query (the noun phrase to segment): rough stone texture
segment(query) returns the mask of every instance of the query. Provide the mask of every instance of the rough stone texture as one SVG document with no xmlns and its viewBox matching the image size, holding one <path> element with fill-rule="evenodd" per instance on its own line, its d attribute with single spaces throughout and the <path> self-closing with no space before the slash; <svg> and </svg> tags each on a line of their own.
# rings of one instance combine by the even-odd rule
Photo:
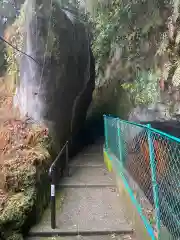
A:
<svg viewBox="0 0 180 240">
<path fill-rule="evenodd" d="M 16 95 L 13 102 L 19 107 L 22 116 L 28 115 L 32 120 L 46 122 L 53 135 L 53 139 L 56 144 L 57 149 L 69 138 L 72 132 L 77 131 L 82 125 L 85 119 L 87 109 L 91 101 L 95 78 L 94 61 L 90 46 L 89 35 L 84 25 L 78 18 L 75 13 L 73 14 L 68 10 L 64 11 L 57 2 L 50 3 L 50 1 L 32 1 L 26 0 L 21 10 L 21 14 L 12 26 L 12 29 L 7 31 L 6 36 L 7 40 L 12 42 L 14 34 L 18 40 L 18 48 L 22 50 L 33 58 L 31 58 L 19 53 L 15 53 L 17 66 L 19 70 L 19 83 L 16 89 Z"/>
<path fill-rule="evenodd" d="M 0 239 L 5 240 L 18 240 L 22 239 L 22 233 L 27 232 L 31 226 L 37 222 L 42 215 L 43 212 L 49 201 L 49 179 L 47 173 L 49 166 L 47 162 L 44 166 L 40 166 L 36 167 L 36 171 L 34 173 L 31 177 L 36 184 L 29 186 L 28 177 L 24 183 L 24 189 L 16 193 L 12 193 L 12 195 L 5 204 L 4 209 L 1 213 L 0 218 Z"/>
<path fill-rule="evenodd" d="M 43 0 L 25 0 L 19 16 L 15 19 L 14 23 L 5 30 L 4 39 L 17 48 L 15 49 L 7 44 L 7 52 L 8 72 L 12 79 L 12 85 L 8 93 L 13 98 L 15 89 L 14 105 L 19 108 L 21 117 L 20 122 L 25 122 L 32 123 L 32 128 L 41 125 L 49 137 L 52 138 L 57 151 L 71 135 L 81 127 L 86 117 L 86 111 L 90 103 L 93 89 L 94 89 L 94 71 L 93 56 L 91 52 L 88 33 L 83 23 L 79 21 L 78 17 L 70 13 L 69 10 L 63 11 L 56 1 Z M 54 157 L 51 151 L 51 141 L 47 143 L 44 141 L 45 137 L 40 140 L 41 136 L 36 132 L 34 133 L 30 127 L 26 134 L 27 126 L 19 131 L 19 124 L 14 124 L 7 142 L 11 154 L 7 166 L 7 170 L 3 176 L 7 180 L 3 186 L 8 192 L 8 198 L 6 202 L 6 193 L 0 190 L 0 202 L 2 196 L 4 205 L 0 210 L 0 239 L 21 239 L 21 233 L 27 232 L 32 223 L 35 224 L 38 219 L 41 215 L 49 200 L 49 181 L 48 172 L 51 162 Z M 39 139 L 38 145 L 39 151 L 35 153 L 36 145 L 36 138 Z M 44 159 L 41 157 L 45 155 L 46 149 L 49 155 Z M 9 130 L 6 124 L 5 130 L 7 130 L 9 136 Z M 6 116 L 1 120 L 7 122 Z M 6 145 L 6 140 L 3 144 L 3 150 Z M 19 121 L 19 111 L 16 111 L 18 116 Z M 12 115 L 13 111 L 10 111 L 10 117 Z M 47 128 L 45 127 L 49 127 L 50 135 Z M 20 51 L 24 51 L 23 55 Z M 18 146 L 16 149 L 16 142 Z"/>
<path fill-rule="evenodd" d="M 160 104 L 152 104 L 152 105 L 148 107 L 142 106 L 144 107 L 139 106 L 133 109 L 129 115 L 129 121 L 134 121 L 138 122 L 143 121 L 163 120 L 167 120 L 170 119 L 170 118 L 167 107 L 166 105 L 162 104 L 158 103 Z"/>
</svg>

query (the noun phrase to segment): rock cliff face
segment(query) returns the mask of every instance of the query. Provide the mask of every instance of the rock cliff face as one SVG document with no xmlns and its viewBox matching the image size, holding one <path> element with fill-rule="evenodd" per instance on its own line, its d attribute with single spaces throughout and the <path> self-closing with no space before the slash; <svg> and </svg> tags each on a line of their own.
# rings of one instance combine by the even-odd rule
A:
<svg viewBox="0 0 180 240">
<path fill-rule="evenodd" d="M 17 75 L 16 94 L 15 93 L 14 103 L 19 109 L 22 117 L 27 116 L 34 121 L 43 122 L 47 124 L 56 143 L 56 150 L 58 151 L 60 146 L 68 139 L 73 132 L 78 130 L 84 122 L 86 116 L 86 112 L 91 100 L 94 87 L 94 74 L 91 73 L 94 71 L 93 57 L 90 46 L 89 35 L 84 25 L 80 20 L 78 14 L 72 12 L 69 7 L 63 9 L 58 3 L 58 1 L 32 1 L 26 0 L 21 10 L 21 13 L 12 26 L 5 34 L 7 40 L 13 44 L 14 35 L 18 41 L 17 48 L 26 53 L 27 55 L 14 51 L 8 55 L 15 56 L 16 66 L 19 71 Z"/>
<path fill-rule="evenodd" d="M 80 19 L 78 12 L 71 9 L 70 6 L 64 8 L 59 4 L 60 0 L 26 0 L 20 10 L 19 16 L 15 19 L 14 23 L 5 29 L 4 37 L 7 42 L 6 46 L 7 54 L 7 72 L 0 80 L 0 196 L 0 239 L 4 240 L 17 239 L 23 239 L 22 234 L 26 234 L 32 224 L 39 220 L 49 200 L 49 178 L 47 173 L 54 158 L 52 150 L 52 139 L 56 152 L 58 151 L 71 134 L 75 134 L 81 128 L 86 117 L 86 112 L 91 101 L 94 88 L 95 74 L 95 64 L 89 40 L 89 35 L 84 23 Z M 4 60 L 4 55 L 0 53 L 0 66 L 1 64 L 1 54 Z M 13 107 L 18 106 L 18 111 Z M 75 139 L 72 145 L 74 146 Z"/>
<path fill-rule="evenodd" d="M 127 119 L 128 117 L 135 120 L 137 116 L 132 116 L 139 114 L 138 118 L 142 118 L 148 120 L 168 120 L 172 119 L 179 120 L 180 104 L 179 57 L 180 29 L 179 2 L 175 1 L 153 1 L 147 0 L 141 1 L 121 1 L 111 0 L 111 4 L 107 8 L 99 5 L 95 17 L 95 34 L 93 48 L 97 63 L 96 67 L 97 71 L 97 83 L 95 101 L 110 103 L 114 94 L 121 94 L 120 88 L 124 89 L 129 100 L 129 111 L 130 115 L 121 111 L 113 110 L 113 114 Z M 116 102 L 117 108 L 121 108 L 121 102 Z M 112 105 L 111 109 L 115 106 Z"/>
</svg>

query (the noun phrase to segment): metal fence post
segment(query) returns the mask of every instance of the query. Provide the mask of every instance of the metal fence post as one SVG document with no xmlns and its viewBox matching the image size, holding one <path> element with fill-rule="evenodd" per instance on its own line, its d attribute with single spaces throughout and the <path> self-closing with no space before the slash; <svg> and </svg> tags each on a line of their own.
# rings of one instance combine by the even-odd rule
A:
<svg viewBox="0 0 180 240">
<path fill-rule="evenodd" d="M 56 228 L 56 206 L 55 191 L 55 176 L 56 178 L 55 174 L 55 170 L 53 168 L 52 172 L 51 187 L 51 228 L 54 229 Z"/>
<path fill-rule="evenodd" d="M 66 142 L 66 171 L 65 169 L 66 173 L 66 176 L 70 177 L 68 176 L 70 176 L 69 167 L 69 153 L 68 142 Z"/>
<path fill-rule="evenodd" d="M 149 154 L 150 162 L 151 174 L 152 182 L 153 192 L 153 196 L 155 209 L 156 219 L 157 234 L 158 240 L 160 237 L 160 220 L 159 203 L 158 189 L 157 178 L 156 167 L 155 158 L 154 147 L 152 137 L 152 133 L 150 129 L 152 125 L 148 124 L 148 136 Z"/>
<path fill-rule="evenodd" d="M 121 163 L 123 163 L 123 159 L 122 148 L 121 133 L 120 122 L 119 118 L 117 118 L 117 127 L 118 141 L 119 155 Z"/>
<path fill-rule="evenodd" d="M 107 123 L 107 119 L 106 115 L 103 115 L 104 119 L 104 126 L 105 140 L 105 148 L 107 151 L 108 147 L 108 134 Z"/>
</svg>

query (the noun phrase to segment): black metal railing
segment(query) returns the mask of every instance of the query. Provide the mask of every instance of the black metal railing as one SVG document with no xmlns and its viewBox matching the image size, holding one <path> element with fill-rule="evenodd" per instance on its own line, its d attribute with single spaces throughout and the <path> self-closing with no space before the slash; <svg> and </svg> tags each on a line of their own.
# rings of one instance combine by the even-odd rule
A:
<svg viewBox="0 0 180 240">
<path fill-rule="evenodd" d="M 51 183 L 51 197 L 50 201 L 51 207 L 51 228 L 54 229 L 56 228 L 56 186 L 57 182 L 56 175 L 58 167 L 58 164 L 61 158 L 65 151 L 65 165 L 63 173 L 63 175 L 68 176 L 69 176 L 69 152 L 68 148 L 69 142 L 68 140 L 64 145 L 56 158 L 52 164 L 49 170 L 49 175 Z"/>
</svg>

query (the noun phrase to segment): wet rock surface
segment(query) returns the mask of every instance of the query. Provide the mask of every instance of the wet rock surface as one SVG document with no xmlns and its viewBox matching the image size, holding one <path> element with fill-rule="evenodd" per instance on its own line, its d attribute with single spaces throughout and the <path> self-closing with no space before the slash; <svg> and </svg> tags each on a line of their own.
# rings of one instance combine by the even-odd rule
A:
<svg viewBox="0 0 180 240">
<path fill-rule="evenodd" d="M 86 112 L 91 101 L 95 83 L 95 73 L 94 58 L 91 50 L 90 43 L 89 34 L 85 26 L 77 14 L 68 9 L 64 10 L 57 2 L 30 1 L 26 0 L 21 9 L 21 13 L 10 28 L 9 33 L 7 29 L 6 36 L 8 41 L 12 43 L 15 36 L 18 40 L 17 46 L 30 56 L 18 53 L 14 53 L 16 61 L 16 66 L 19 70 L 18 84 L 16 87 L 16 94 L 14 100 L 15 105 L 19 108 L 22 116 L 28 115 L 34 121 L 45 122 L 51 131 L 57 149 L 67 140 L 74 131 L 78 131 L 84 121 L 86 116 Z M 26 34 L 23 32 L 26 28 Z M 23 17 L 25 14 L 26 18 Z"/>
</svg>

